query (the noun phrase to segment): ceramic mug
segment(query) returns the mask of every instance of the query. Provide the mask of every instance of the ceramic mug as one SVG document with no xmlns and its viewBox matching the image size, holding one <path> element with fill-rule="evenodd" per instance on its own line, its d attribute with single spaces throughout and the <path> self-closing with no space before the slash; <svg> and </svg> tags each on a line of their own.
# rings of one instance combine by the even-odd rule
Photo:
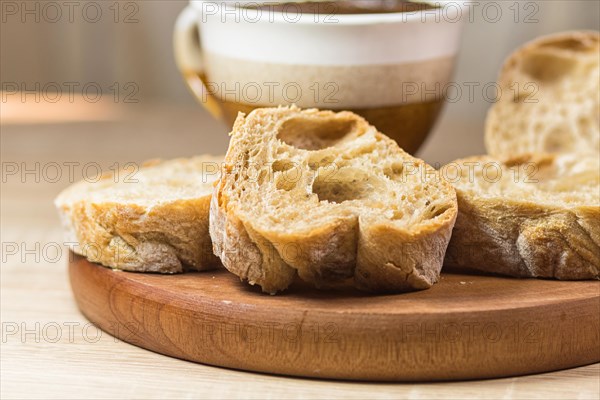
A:
<svg viewBox="0 0 600 400">
<path fill-rule="evenodd" d="M 273 2 L 242 1 L 204 1 L 192 0 L 179 16 L 175 27 L 174 42 L 176 61 L 189 87 L 199 101 L 214 116 L 231 125 L 239 112 L 248 112 L 259 107 L 295 104 L 304 108 L 313 107 L 336 110 L 351 110 L 361 115 L 383 132 L 395 140 L 407 151 L 415 152 L 423 142 L 437 118 L 444 102 L 445 89 L 451 78 L 468 9 L 460 1 L 442 1 L 424 3 L 433 8 L 394 12 L 379 12 L 348 14 L 336 13 L 335 2 L 321 5 L 314 12 L 307 8 L 315 5 L 287 3 L 276 7 Z"/>
</svg>

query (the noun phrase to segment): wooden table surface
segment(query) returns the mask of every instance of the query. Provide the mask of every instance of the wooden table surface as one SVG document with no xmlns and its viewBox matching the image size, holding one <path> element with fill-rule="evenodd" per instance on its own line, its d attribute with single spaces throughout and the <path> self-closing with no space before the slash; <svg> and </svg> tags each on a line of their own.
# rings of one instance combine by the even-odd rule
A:
<svg viewBox="0 0 600 400">
<path fill-rule="evenodd" d="M 226 128 L 214 121 L 198 107 L 170 105 L 142 104 L 129 106 L 107 103 L 88 104 L 76 101 L 66 104 L 39 104 L 3 103 L 0 138 L 2 163 L 1 218 L 2 265 L 0 270 L 2 339 L 1 344 L 1 398 L 191 398 L 402 398 L 421 399 L 444 398 L 489 398 L 598 399 L 600 395 L 600 364 L 546 374 L 482 381 L 402 384 L 358 383 L 291 378 L 229 370 L 187 362 L 152 353 L 117 340 L 95 328 L 79 313 L 72 299 L 66 272 L 68 252 L 52 202 L 57 193 L 71 182 L 83 178 L 93 180 L 99 169 L 106 171 L 129 162 L 138 163 L 147 158 L 186 156 L 204 152 L 216 154 L 224 152 L 227 144 Z M 446 114 L 421 154 L 428 162 L 435 163 L 483 151 L 480 122 L 466 123 L 452 120 Z"/>
</svg>

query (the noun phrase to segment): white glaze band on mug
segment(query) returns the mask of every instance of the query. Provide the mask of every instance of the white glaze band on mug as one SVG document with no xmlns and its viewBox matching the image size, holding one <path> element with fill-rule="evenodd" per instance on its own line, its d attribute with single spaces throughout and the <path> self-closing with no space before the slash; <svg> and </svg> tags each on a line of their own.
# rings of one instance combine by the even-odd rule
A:
<svg viewBox="0 0 600 400">
<path fill-rule="evenodd" d="M 421 11 L 351 15 L 336 14 L 332 16 L 315 17 L 312 13 L 303 13 L 292 10 L 288 13 L 271 9 L 243 8 L 274 2 L 230 1 L 210 1 L 192 0 L 191 4 L 198 12 L 198 22 L 202 32 L 200 39 L 204 51 L 228 57 L 254 61 L 292 64 L 345 65 L 388 64 L 409 63 L 453 56 L 457 53 L 463 22 L 469 10 L 462 1 L 445 1 L 423 2 L 439 7 Z"/>
</svg>

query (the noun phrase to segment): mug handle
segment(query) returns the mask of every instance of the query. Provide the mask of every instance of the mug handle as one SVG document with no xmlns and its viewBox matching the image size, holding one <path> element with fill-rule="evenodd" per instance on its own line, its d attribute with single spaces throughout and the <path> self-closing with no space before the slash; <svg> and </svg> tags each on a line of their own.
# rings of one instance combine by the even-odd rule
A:
<svg viewBox="0 0 600 400">
<path fill-rule="evenodd" d="M 177 65 L 189 88 L 198 101 L 216 118 L 222 118 L 222 113 L 217 101 L 208 91 L 205 84 L 202 79 L 205 75 L 200 38 L 199 15 L 200 11 L 189 5 L 180 13 L 175 24 L 173 39 L 173 44 L 175 59 Z"/>
</svg>

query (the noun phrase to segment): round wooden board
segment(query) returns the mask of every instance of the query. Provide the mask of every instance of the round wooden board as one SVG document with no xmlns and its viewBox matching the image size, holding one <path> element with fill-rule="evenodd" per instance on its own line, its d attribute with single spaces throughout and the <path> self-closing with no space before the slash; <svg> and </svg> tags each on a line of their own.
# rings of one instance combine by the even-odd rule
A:
<svg viewBox="0 0 600 400">
<path fill-rule="evenodd" d="M 71 284 L 78 306 L 86 317 L 100 328 L 127 342 L 163 354 L 200 363 L 245 370 L 308 377 L 387 381 L 421 381 L 471 379 L 510 376 L 549 371 L 600 362 L 600 282 L 565 282 L 545 280 L 523 280 L 497 277 L 445 273 L 438 284 L 428 290 L 406 294 L 377 296 L 351 291 L 333 293 L 314 290 L 297 283 L 282 295 L 270 296 L 244 284 L 226 270 L 166 276 L 115 271 L 89 262 L 72 254 L 69 269 Z"/>
</svg>

